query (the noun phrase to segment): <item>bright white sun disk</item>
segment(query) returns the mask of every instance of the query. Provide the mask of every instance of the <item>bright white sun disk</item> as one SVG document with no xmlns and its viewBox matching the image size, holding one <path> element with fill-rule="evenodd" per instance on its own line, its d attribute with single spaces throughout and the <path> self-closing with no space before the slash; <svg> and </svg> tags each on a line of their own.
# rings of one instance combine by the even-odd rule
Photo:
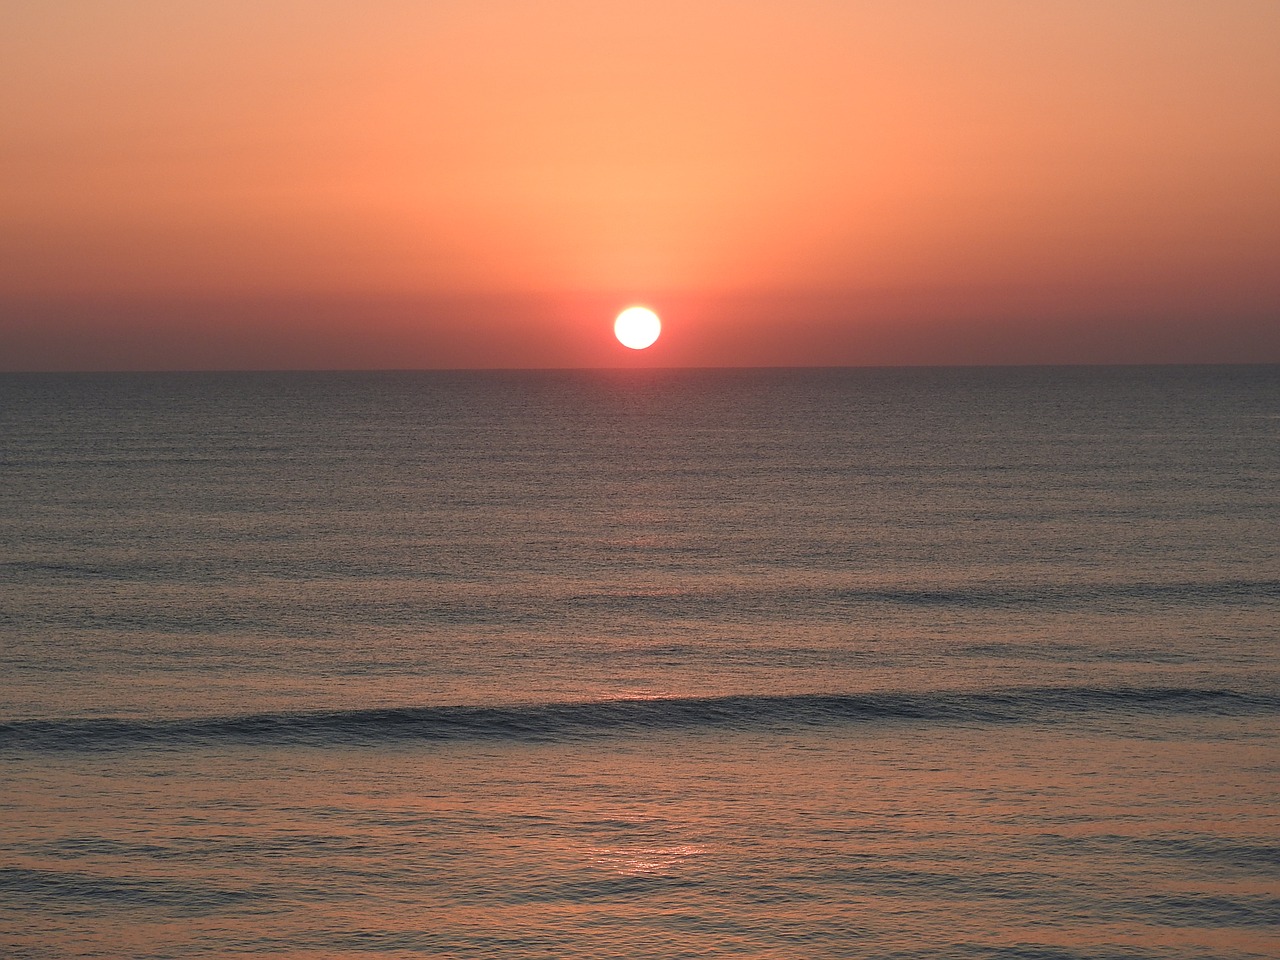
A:
<svg viewBox="0 0 1280 960">
<path fill-rule="evenodd" d="M 626 309 L 619 314 L 615 321 L 614 328 L 616 337 L 623 345 L 636 350 L 644 349 L 652 345 L 659 337 L 661 330 L 661 323 L 657 315 L 649 308 L 634 306 Z"/>
</svg>

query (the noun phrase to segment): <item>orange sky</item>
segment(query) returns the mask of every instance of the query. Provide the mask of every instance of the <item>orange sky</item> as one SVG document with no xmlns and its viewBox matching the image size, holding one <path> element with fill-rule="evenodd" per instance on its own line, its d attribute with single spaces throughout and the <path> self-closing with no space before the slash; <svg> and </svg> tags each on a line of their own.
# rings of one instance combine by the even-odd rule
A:
<svg viewBox="0 0 1280 960">
<path fill-rule="evenodd" d="M 735 0 L 545 0 L 218 0 L 45 0 L 0 7 L 0 369 L 270 368 L 1267 361 L 1280 362 L 1280 6 L 1273 0 L 902 0 Z M 612 315 L 632 301 L 655 306 L 666 322 L 663 340 L 641 355 L 612 341 Z"/>
</svg>

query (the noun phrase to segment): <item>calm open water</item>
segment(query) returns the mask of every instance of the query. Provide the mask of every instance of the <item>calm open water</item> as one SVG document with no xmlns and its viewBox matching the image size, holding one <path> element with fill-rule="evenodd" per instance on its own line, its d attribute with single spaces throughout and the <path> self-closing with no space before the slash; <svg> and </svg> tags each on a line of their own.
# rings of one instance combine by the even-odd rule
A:
<svg viewBox="0 0 1280 960">
<path fill-rule="evenodd" d="M 2 376 L 0 387 L 0 957 L 995 958 L 1273 958 L 1280 954 L 1280 643 L 1280 367 Z"/>
</svg>

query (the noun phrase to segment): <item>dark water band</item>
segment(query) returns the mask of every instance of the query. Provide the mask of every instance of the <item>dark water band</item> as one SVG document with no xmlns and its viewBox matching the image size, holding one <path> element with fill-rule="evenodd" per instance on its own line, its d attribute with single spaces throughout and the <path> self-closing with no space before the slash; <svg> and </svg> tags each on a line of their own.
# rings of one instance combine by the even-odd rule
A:
<svg viewBox="0 0 1280 960">
<path fill-rule="evenodd" d="M 925 722 L 988 724 L 1046 721 L 1080 715 L 1119 718 L 1136 715 L 1208 715 L 1228 717 L 1280 714 L 1280 696 L 1227 690 L 1174 687 L 1048 687 L 976 692 L 870 693 L 849 695 L 748 695 L 701 698 L 624 699 L 494 706 L 413 707 L 152 720 L 100 718 L 19 720 L 0 723 L 0 750 L 92 750 L 140 747 L 262 743 L 331 746 L 398 741 L 462 741 L 473 740 L 562 741 L 623 733 L 699 729 L 789 729 L 832 725 Z"/>
</svg>

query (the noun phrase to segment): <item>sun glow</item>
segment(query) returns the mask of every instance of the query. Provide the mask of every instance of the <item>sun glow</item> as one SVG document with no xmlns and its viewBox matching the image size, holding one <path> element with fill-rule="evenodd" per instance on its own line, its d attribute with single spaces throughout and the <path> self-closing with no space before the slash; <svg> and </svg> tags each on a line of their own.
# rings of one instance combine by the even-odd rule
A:
<svg viewBox="0 0 1280 960">
<path fill-rule="evenodd" d="M 628 348 L 639 350 L 649 347 L 657 340 L 661 332 L 661 323 L 656 313 L 646 307 L 634 306 L 623 310 L 615 320 L 614 331 L 618 341 Z"/>
</svg>

